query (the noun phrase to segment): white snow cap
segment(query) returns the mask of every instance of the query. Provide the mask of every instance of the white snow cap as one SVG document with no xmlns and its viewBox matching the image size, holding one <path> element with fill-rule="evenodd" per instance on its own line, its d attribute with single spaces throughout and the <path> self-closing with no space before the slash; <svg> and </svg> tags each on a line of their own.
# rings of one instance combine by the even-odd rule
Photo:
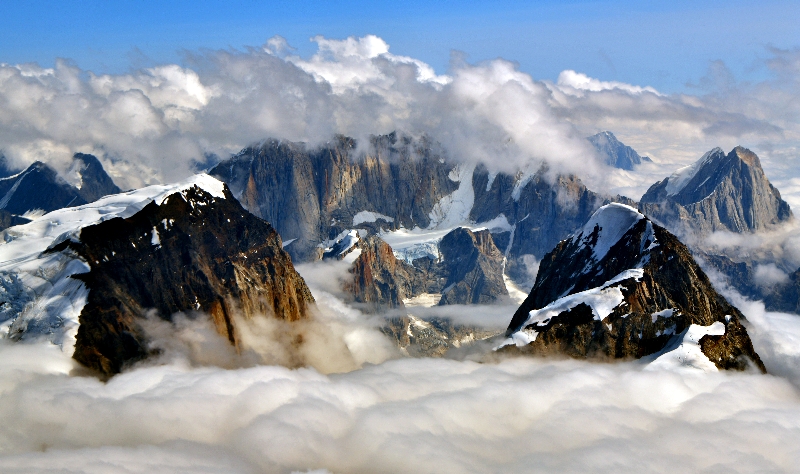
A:
<svg viewBox="0 0 800 474">
<path fill-rule="evenodd" d="M 604 257 L 613 245 L 617 243 L 620 239 L 632 226 L 645 217 L 634 208 L 620 203 L 611 203 L 600 208 L 595 212 L 577 235 L 577 238 L 588 238 L 594 230 L 597 225 L 600 229 L 598 239 L 593 250 L 594 256 L 598 262 Z"/>
<path fill-rule="evenodd" d="M 673 196 L 681 192 L 692 179 L 704 166 L 721 156 L 725 156 L 724 152 L 721 148 L 717 147 L 706 153 L 696 162 L 688 166 L 679 169 L 668 178 L 666 189 L 668 195 Z"/>
</svg>

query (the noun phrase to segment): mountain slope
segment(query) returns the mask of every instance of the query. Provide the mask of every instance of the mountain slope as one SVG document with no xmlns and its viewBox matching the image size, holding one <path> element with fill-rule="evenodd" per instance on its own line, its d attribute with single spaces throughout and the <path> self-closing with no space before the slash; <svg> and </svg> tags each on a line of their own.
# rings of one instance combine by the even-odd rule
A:
<svg viewBox="0 0 800 474">
<path fill-rule="evenodd" d="M 119 189 L 105 171 L 95 156 L 77 153 L 73 158 L 69 173 L 76 178 L 76 185 L 72 185 L 63 178 L 49 165 L 37 161 L 21 172 L 4 178 L 0 178 L 0 209 L 5 210 L 15 215 L 21 215 L 34 210 L 48 212 L 65 207 L 77 206 L 94 201 L 105 195 L 120 193 Z"/>
<path fill-rule="evenodd" d="M 453 178 L 451 165 L 444 166 L 434 147 L 424 139 L 416 141 L 393 134 L 374 138 L 366 155 L 357 155 L 355 140 L 341 137 L 318 149 L 309 149 L 303 144 L 272 140 L 245 149 L 233 158 L 216 166 L 210 173 L 227 183 L 246 209 L 271 222 L 285 239 L 296 239 L 286 248 L 295 259 L 308 260 L 316 256 L 319 243 L 355 226 L 377 230 L 381 227 L 390 229 L 430 226 L 434 206 L 444 197 L 456 190 L 459 185 Z"/>
<path fill-rule="evenodd" d="M 703 234 L 721 230 L 735 232 L 752 232 L 766 229 L 793 218 L 788 204 L 782 200 L 779 192 L 769 182 L 756 155 L 743 147 L 736 147 L 726 155 L 719 147 L 710 151 L 694 164 L 679 170 L 671 176 L 651 186 L 641 199 L 640 210 L 645 214 L 659 221 L 675 232 L 692 231 Z"/>
<path fill-rule="evenodd" d="M 614 134 L 608 131 L 604 131 L 587 138 L 597 151 L 600 156 L 604 159 L 604 162 L 610 166 L 626 170 L 632 170 L 643 161 L 650 161 L 649 157 L 642 157 L 632 148 L 624 144 L 617 139 Z"/>
<path fill-rule="evenodd" d="M 293 321 L 306 317 L 309 306 L 314 300 L 304 281 L 296 272 L 288 255 L 282 250 L 280 237 L 269 224 L 245 211 L 227 190 L 213 194 L 196 186 L 168 196 L 159 204 L 152 202 L 131 217 L 112 219 L 81 229 L 78 242 L 68 240 L 50 251 L 72 250 L 91 266 L 89 272 L 72 276 L 84 282 L 89 291 L 87 302 L 80 315 L 74 358 L 87 366 L 108 374 L 119 372 L 125 364 L 148 356 L 147 337 L 141 327 L 141 320 L 151 314 L 169 321 L 175 313 L 200 311 L 210 316 L 218 332 L 236 346 L 241 337 L 237 328 L 237 317 L 248 319 L 267 316 Z"/>
<path fill-rule="evenodd" d="M 764 370 L 742 323 L 744 316 L 716 292 L 685 246 L 677 238 L 630 207 L 612 203 L 599 209 L 579 232 L 560 243 L 543 259 L 532 291 L 517 311 L 508 327 L 506 346 L 514 345 L 521 350 L 538 354 L 565 354 L 576 357 L 638 358 L 664 351 L 663 357 L 703 368 L 742 369 L 751 363 Z M 692 357 L 682 359 L 681 351 L 687 351 Z"/>
</svg>

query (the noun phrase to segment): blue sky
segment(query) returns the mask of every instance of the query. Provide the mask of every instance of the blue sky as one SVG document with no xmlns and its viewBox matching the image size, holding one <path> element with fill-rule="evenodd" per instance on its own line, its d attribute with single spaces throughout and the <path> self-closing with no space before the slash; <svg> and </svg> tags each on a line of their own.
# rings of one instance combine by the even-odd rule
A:
<svg viewBox="0 0 800 474">
<path fill-rule="evenodd" d="M 119 74 L 134 68 L 181 61 L 183 50 L 259 47 L 274 34 L 284 36 L 302 57 L 312 54 L 316 47 L 308 38 L 319 34 L 332 38 L 375 34 L 387 40 L 393 53 L 415 57 L 431 64 L 439 73 L 447 71 L 452 51 L 461 51 L 470 63 L 500 57 L 517 61 L 521 69 L 538 79 L 555 79 L 561 70 L 572 69 L 594 77 L 656 87 L 665 92 L 691 91 L 706 73 L 711 61 L 723 60 L 739 80 L 761 80 L 766 73 L 759 60 L 769 56 L 768 47 L 787 49 L 800 45 L 800 1 L 708 1 L 704 2 L 596 1 L 520 1 L 443 2 L 289 1 L 105 1 L 82 1 L 1 2 L 0 61 L 11 64 L 35 62 L 48 67 L 58 57 L 73 59 L 82 69 Z"/>
</svg>

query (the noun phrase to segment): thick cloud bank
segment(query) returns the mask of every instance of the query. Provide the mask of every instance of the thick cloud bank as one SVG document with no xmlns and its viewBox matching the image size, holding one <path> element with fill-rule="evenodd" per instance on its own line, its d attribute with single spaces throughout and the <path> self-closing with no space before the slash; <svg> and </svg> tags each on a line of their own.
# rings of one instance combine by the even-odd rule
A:
<svg viewBox="0 0 800 474">
<path fill-rule="evenodd" d="M 55 345 L 14 343 L 0 339 L 0 471 L 7 473 L 48 472 L 130 473 L 395 472 L 741 472 L 793 470 L 800 460 L 800 448 L 792 441 L 800 437 L 800 316 L 765 312 L 761 304 L 728 294 L 750 319 L 754 343 L 771 373 L 707 373 L 691 370 L 653 370 L 639 362 L 613 364 L 531 358 L 476 357 L 487 346 L 476 346 L 467 360 L 398 358 L 398 352 L 378 330 L 381 317 L 367 317 L 338 300 L 336 282 L 346 271 L 337 261 L 298 266 L 317 298 L 320 313 L 300 328 L 266 324 L 252 326 L 238 355 L 211 328 L 190 319 L 150 329 L 164 353 L 161 358 L 135 367 L 104 382 L 86 373 Z M 497 325 L 508 321 L 483 307 L 460 308 L 463 323 Z M 423 311 L 429 316 L 452 316 L 450 308 Z M 290 342 L 300 332 L 307 345 L 294 348 Z"/>
<path fill-rule="evenodd" d="M 53 345 L 0 344 L 0 472 L 116 472 L 120 473 L 215 472 L 486 472 L 757 472 L 792 471 L 800 462 L 800 449 L 794 441 L 800 437 L 800 317 L 764 312 L 762 306 L 739 300 L 750 319 L 755 342 L 773 376 L 750 373 L 704 373 L 649 370 L 641 363 L 608 364 L 515 357 L 492 363 L 438 359 L 395 359 L 346 373 L 325 375 L 311 368 L 290 369 L 274 365 L 232 369 L 193 366 L 186 360 L 177 359 L 163 365 L 138 367 L 104 382 L 84 375 Z"/>
<path fill-rule="evenodd" d="M 642 153 L 654 157 L 657 164 L 645 166 L 640 173 L 617 173 L 611 184 L 637 198 L 645 185 L 672 172 L 676 166 L 693 160 L 715 145 L 731 148 L 737 144 L 754 145 L 777 173 L 795 172 L 798 146 L 800 110 L 795 102 L 800 51 L 771 50 L 762 65 L 772 76 L 762 84 L 737 84 L 723 63 L 712 63 L 708 75 L 696 85 L 697 95 L 664 95 L 651 87 L 599 80 L 574 71 L 564 71 L 555 82 L 535 80 L 510 61 L 500 59 L 471 65 L 455 54 L 447 75 L 438 75 L 430 66 L 414 58 L 395 55 L 380 37 L 369 36 L 339 40 L 315 37 L 318 50 L 312 57 L 298 57 L 283 39 L 275 36 L 259 49 L 188 52 L 183 65 L 166 64 L 119 75 L 98 74 L 61 59 L 52 70 L 32 64 L 0 64 L 0 149 L 18 168 L 38 158 L 64 170 L 73 151 L 99 154 L 123 187 L 180 179 L 211 154 L 224 157 L 251 143 L 269 137 L 320 143 L 339 133 L 359 138 L 399 130 L 414 134 L 427 133 L 443 143 L 455 159 L 484 161 L 499 171 L 535 168 L 545 159 L 558 171 L 574 172 L 605 189 L 609 179 L 583 137 L 608 129 Z"/>
</svg>

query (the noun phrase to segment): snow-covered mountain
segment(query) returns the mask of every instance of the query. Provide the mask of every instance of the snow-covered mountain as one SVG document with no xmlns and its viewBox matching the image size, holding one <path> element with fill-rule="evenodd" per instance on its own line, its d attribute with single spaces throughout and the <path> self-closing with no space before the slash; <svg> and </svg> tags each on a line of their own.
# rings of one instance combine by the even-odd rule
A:
<svg viewBox="0 0 800 474">
<path fill-rule="evenodd" d="M 690 365 L 709 370 L 734 368 L 742 369 L 751 364 L 765 370 L 742 323 L 744 316 L 717 293 L 686 247 L 665 229 L 655 224 L 631 207 L 619 204 L 611 204 L 600 208 L 578 232 L 560 243 L 543 260 L 532 291 L 514 315 L 508 328 L 504 350 L 517 350 L 539 354 L 564 354 L 576 357 L 638 358 L 657 354 L 656 363 Z"/>
<path fill-rule="evenodd" d="M 693 164 L 678 170 L 671 176 L 651 186 L 641 199 L 640 210 L 669 228 L 674 232 L 692 231 L 701 234 L 717 231 L 750 232 L 768 229 L 793 217 L 788 204 L 782 200 L 779 192 L 768 180 L 755 153 L 742 147 L 736 147 L 726 155 L 719 147 L 709 151 Z"/>
<path fill-rule="evenodd" d="M 649 157 L 642 157 L 632 148 L 619 141 L 613 133 L 608 131 L 604 131 L 587 138 L 587 139 L 594 147 L 605 163 L 610 166 L 626 170 L 632 170 L 644 161 L 651 161 Z"/>
<path fill-rule="evenodd" d="M 48 339 L 70 353 L 73 339 L 77 338 L 74 357 L 86 365 L 105 373 L 117 373 L 125 363 L 148 356 L 147 342 L 137 321 L 155 310 L 158 317 L 169 320 L 175 312 L 201 311 L 211 317 L 218 331 L 235 345 L 239 339 L 234 315 L 238 312 L 245 316 L 273 314 L 282 319 L 294 320 L 305 317 L 307 307 L 314 299 L 282 249 L 279 235 L 269 224 L 245 211 L 220 181 L 202 174 L 180 183 L 168 186 L 154 186 L 103 198 L 93 203 L 52 211 L 24 225 L 6 229 L 0 249 L 0 291 L 5 302 L 1 311 L 11 339 Z"/>
</svg>

